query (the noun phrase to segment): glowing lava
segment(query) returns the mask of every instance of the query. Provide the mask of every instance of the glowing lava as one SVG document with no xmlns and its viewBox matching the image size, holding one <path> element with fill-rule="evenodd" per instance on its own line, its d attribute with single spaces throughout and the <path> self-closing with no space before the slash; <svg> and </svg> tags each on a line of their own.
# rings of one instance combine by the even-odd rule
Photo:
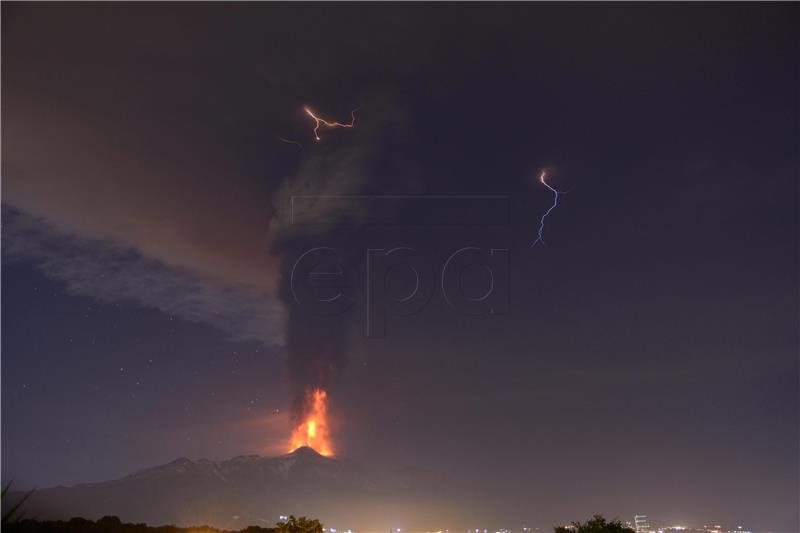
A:
<svg viewBox="0 0 800 533">
<path fill-rule="evenodd" d="M 353 128 L 355 124 L 355 110 L 351 111 L 351 123 L 342 123 L 326 120 L 314 114 L 308 107 L 304 107 L 304 111 L 315 121 L 314 135 L 315 141 L 319 142 L 321 139 L 319 132 L 320 127 L 324 125 L 329 128 Z"/>
<path fill-rule="evenodd" d="M 304 446 L 311 447 L 323 456 L 333 456 L 328 417 L 327 392 L 320 389 L 313 389 L 307 392 L 305 417 L 293 430 L 290 443 L 290 452 Z"/>
</svg>

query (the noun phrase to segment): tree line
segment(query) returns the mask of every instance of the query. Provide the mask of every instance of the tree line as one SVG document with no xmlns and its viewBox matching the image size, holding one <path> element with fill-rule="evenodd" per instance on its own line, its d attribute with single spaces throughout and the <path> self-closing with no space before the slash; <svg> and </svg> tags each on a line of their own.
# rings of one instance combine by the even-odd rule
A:
<svg viewBox="0 0 800 533">
<path fill-rule="evenodd" d="M 95 521 L 83 518 L 73 518 L 69 520 L 43 521 L 32 519 L 19 519 L 5 522 L 2 529 L 8 533 L 323 533 L 323 527 L 319 520 L 293 516 L 271 528 L 252 526 L 236 531 L 219 529 L 207 526 L 180 527 L 172 525 L 158 526 L 149 526 L 143 523 L 123 523 L 117 516 L 107 516 Z M 607 520 L 599 514 L 584 522 L 573 522 L 567 526 L 556 526 L 553 533 L 636 533 L 633 529 L 624 525 L 618 520 Z"/>
</svg>

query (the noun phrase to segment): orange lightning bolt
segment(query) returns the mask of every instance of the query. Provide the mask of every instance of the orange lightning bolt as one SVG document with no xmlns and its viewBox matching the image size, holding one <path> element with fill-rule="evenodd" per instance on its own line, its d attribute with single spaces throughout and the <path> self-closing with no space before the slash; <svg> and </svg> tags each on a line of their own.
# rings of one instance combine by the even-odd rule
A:
<svg viewBox="0 0 800 533">
<path fill-rule="evenodd" d="M 321 139 L 319 135 L 319 130 L 321 126 L 325 126 L 329 128 L 353 128 L 355 123 L 355 110 L 351 111 L 351 123 L 342 123 L 326 120 L 316 115 L 306 106 L 304 110 L 315 122 L 314 135 L 315 139 L 318 143 Z"/>
</svg>

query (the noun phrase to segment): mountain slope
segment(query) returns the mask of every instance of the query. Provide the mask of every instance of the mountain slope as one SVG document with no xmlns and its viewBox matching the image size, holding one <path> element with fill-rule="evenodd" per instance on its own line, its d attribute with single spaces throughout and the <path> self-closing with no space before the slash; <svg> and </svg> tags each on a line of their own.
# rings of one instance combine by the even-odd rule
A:
<svg viewBox="0 0 800 533">
<path fill-rule="evenodd" d="M 76 516 L 95 519 L 105 515 L 117 515 L 125 521 L 159 524 L 193 525 L 206 524 L 224 528 L 241 527 L 245 525 L 274 525 L 279 515 L 298 514 L 320 517 L 339 524 L 347 518 L 341 514 L 343 510 L 367 503 L 382 495 L 388 495 L 390 487 L 369 470 L 353 463 L 322 456 L 310 448 L 301 448 L 289 454 L 276 457 L 241 456 L 225 461 L 178 459 L 167 464 L 143 470 L 116 480 L 65 487 L 56 487 L 36 491 L 25 504 L 27 515 L 43 519 L 63 519 Z"/>
</svg>

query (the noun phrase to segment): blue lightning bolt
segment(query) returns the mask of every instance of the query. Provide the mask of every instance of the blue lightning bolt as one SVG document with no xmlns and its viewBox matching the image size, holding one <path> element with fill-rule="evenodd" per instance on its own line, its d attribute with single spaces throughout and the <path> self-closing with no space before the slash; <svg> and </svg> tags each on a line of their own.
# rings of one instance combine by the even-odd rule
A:
<svg viewBox="0 0 800 533">
<path fill-rule="evenodd" d="M 554 200 L 552 204 L 541 217 L 540 222 L 537 239 L 532 243 L 531 248 L 535 247 L 540 242 L 546 245 L 543 235 L 545 220 L 550 213 L 557 207 L 558 203 L 559 192 L 548 184 L 545 179 L 546 177 L 546 171 L 543 170 L 540 175 L 539 181 L 554 193 Z"/>
</svg>

